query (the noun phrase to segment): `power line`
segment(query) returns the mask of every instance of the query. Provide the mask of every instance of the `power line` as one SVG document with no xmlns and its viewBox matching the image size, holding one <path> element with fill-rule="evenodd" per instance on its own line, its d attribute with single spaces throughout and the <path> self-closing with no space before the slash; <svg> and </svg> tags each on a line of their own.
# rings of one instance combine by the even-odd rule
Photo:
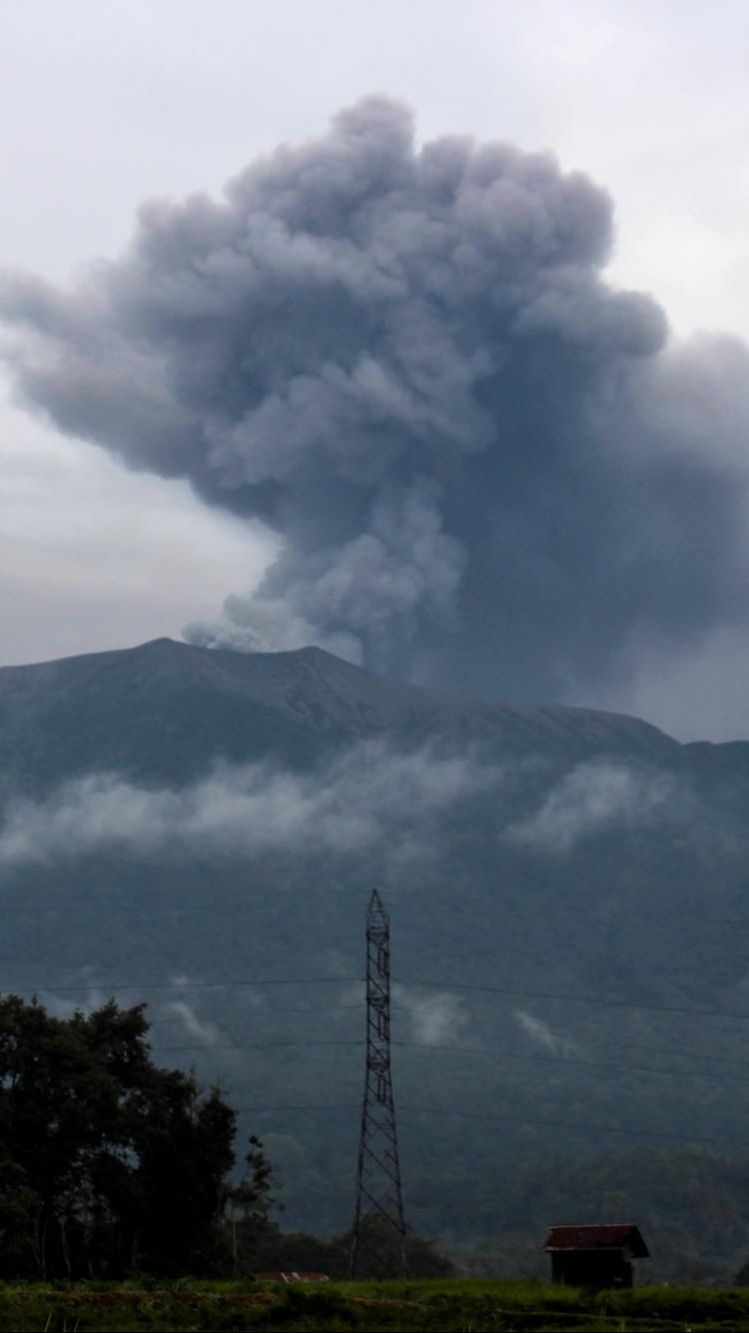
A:
<svg viewBox="0 0 749 1333">
<path fill-rule="evenodd" d="M 463 1118 L 493 1124 L 517 1124 L 623 1137 L 663 1139 L 689 1143 L 710 1143 L 749 1152 L 749 1142 L 730 1140 L 721 1137 L 626 1127 L 614 1127 L 587 1123 L 508 1116 L 487 1116 L 443 1107 L 406 1105 L 401 1108 L 405 1115 L 414 1114 L 433 1118 L 452 1117 Z M 238 1114 L 251 1114 L 255 1115 L 289 1113 L 305 1114 L 350 1111 L 357 1108 L 351 1103 L 302 1104 L 253 1105 L 235 1108 Z M 406 1119 L 402 1122 L 412 1128 L 418 1128 L 417 1123 Z"/>
<path fill-rule="evenodd" d="M 252 1016 L 254 1021 L 274 1021 L 279 1015 L 298 1014 L 317 1020 L 318 1011 L 361 1013 L 362 1006 L 359 1002 L 355 1004 L 316 1004 L 314 1010 L 307 1006 L 293 1006 L 258 1012 Z M 648 1068 L 604 1062 L 584 1061 L 572 1056 L 544 1057 L 529 1053 L 514 1053 L 510 1058 L 542 1059 L 557 1060 L 564 1063 L 576 1063 L 631 1070 L 635 1072 L 660 1072 L 679 1075 L 683 1071 L 673 1070 L 654 1071 Z M 706 1062 L 731 1065 L 749 1072 L 749 1061 L 723 1056 L 690 1052 L 690 1058 Z M 624 1043 L 624 1049 L 640 1051 L 673 1058 L 685 1058 L 685 1051 L 672 1048 L 667 1049 L 636 1043 Z M 472 1015 L 464 1015 L 468 1026 L 483 1027 L 499 1031 L 505 1031 L 505 1025 L 488 1020 L 477 1019 Z M 423 1017 L 423 1009 L 393 1004 L 390 1011 Z M 207 1051 L 218 1048 L 207 1041 L 187 1047 L 160 1047 L 157 1049 L 191 1049 Z M 153 1018 L 151 1029 L 177 1026 L 178 1021 Z M 422 1046 L 442 1050 L 442 1046 L 430 1042 L 418 1043 L 395 1042 L 396 1045 Z M 689 1077 L 710 1077 L 702 1071 L 689 1071 Z M 233 1049 L 245 1049 L 243 1045 L 236 1045 Z M 470 1048 L 460 1047 L 464 1051 Z"/>
<path fill-rule="evenodd" d="M 265 1011 L 261 1010 L 254 1011 L 252 1017 L 254 1023 L 275 1020 L 279 1015 L 300 1014 L 309 1018 L 316 1017 L 316 1013 L 306 1006 L 283 1007 Z M 155 1016 L 149 1021 L 149 1030 L 178 1027 L 183 1033 L 185 1029 L 185 1020 L 177 1018 L 163 1018 Z M 316 1005 L 316 1010 L 327 1012 L 350 1011 L 361 1015 L 362 1003 L 357 1004 L 331 1005 L 326 1004 Z"/>
<path fill-rule="evenodd" d="M 272 977 L 210 981 L 150 981 L 105 983 L 89 980 L 74 983 L 22 985 L 4 990 L 81 992 L 87 990 L 171 991 L 175 994 L 196 990 L 223 990 L 294 985 L 362 985 L 361 976 L 318 976 L 314 977 Z M 700 1017 L 748 1021 L 749 1013 L 614 999 L 602 996 L 573 996 L 558 993 L 469 983 L 408 980 L 407 986 L 434 990 L 528 998 L 541 1000 Z M 458 1117 L 493 1124 L 515 1124 L 603 1135 L 710 1144 L 749 1151 L 749 1144 L 715 1136 L 649 1129 L 610 1127 L 588 1123 L 506 1116 L 489 1116 L 452 1109 L 408 1105 L 404 1110 L 417 1115 Z M 564 1065 L 613 1071 L 618 1074 L 645 1073 L 659 1076 L 700 1078 L 712 1082 L 748 1082 L 737 1076 L 688 1071 L 588 1060 L 570 1056 L 547 1056 L 444 1044 L 398 1042 L 402 1048 L 445 1051 L 543 1064 Z M 299 1041 L 169 1045 L 153 1047 L 154 1052 L 199 1050 L 206 1054 L 216 1050 L 274 1050 L 298 1048 L 359 1047 L 361 1040 L 338 1041 Z M 321 1113 L 356 1109 L 350 1104 L 301 1105 L 236 1108 L 238 1112 L 255 1114 L 286 1113 Z M 696 1056 L 701 1060 L 745 1066 L 743 1062 L 725 1056 Z M 313 1013 L 305 1007 L 292 1006 L 261 1017 L 275 1017 L 275 1013 Z M 332 1010 L 361 1010 L 361 1004 L 326 1006 Z M 400 1011 L 418 1014 L 422 1011 L 408 1006 L 397 1006 Z M 491 1026 L 488 1022 L 470 1017 L 476 1025 Z M 677 1056 L 682 1052 L 657 1052 Z"/>
<path fill-rule="evenodd" d="M 153 981 L 104 983 L 93 981 L 35 984 L 10 987 L 5 992 L 17 991 L 48 992 L 60 991 L 70 993 L 101 990 L 114 991 L 170 991 L 176 994 L 196 990 L 253 989 L 261 987 L 307 985 L 362 985 L 363 978 L 355 976 L 318 976 L 314 977 L 269 977 L 250 979 L 182 981 Z M 554 993 L 476 984 L 448 982 L 447 989 L 469 993 L 492 994 L 661 1012 L 703 1017 L 748 1020 L 749 1014 L 724 1010 L 700 1010 L 679 1006 L 667 1006 L 616 1000 L 598 996 L 571 996 Z M 709 1075 L 697 1070 L 685 1071 L 580 1059 L 572 1056 L 539 1056 L 459 1046 L 436 1045 L 432 1043 L 397 1043 L 414 1048 L 440 1049 L 546 1063 L 559 1063 L 594 1068 L 606 1068 L 621 1073 L 645 1073 L 666 1076 L 702 1078 L 714 1081 L 748 1081 L 736 1076 Z M 194 1050 L 206 1053 L 212 1050 L 277 1048 L 283 1046 L 310 1046 L 324 1044 L 307 1042 L 289 1043 L 272 1042 L 239 1044 L 223 1043 L 212 1046 L 206 1043 L 184 1044 L 154 1047 L 159 1050 Z M 748 1068 L 746 1062 L 723 1056 L 700 1055 L 691 1058 Z M 315 1012 L 307 1007 L 294 1006 L 257 1016 L 272 1019 L 278 1014 L 297 1012 L 311 1015 Z M 446 988 L 434 982 L 418 981 L 407 984 L 437 990 Z M 330 1010 L 351 1011 L 360 1010 L 360 1004 L 327 1006 Z M 419 1015 L 420 1010 L 405 1006 L 393 1006 L 400 1011 Z M 651 1049 L 655 1053 L 677 1057 L 683 1052 Z M 493 1025 L 470 1015 L 469 1021 L 478 1026 Z M 629 1049 L 639 1049 L 635 1043 Z M 330 1042 L 325 1045 L 346 1044 Z"/>
<path fill-rule="evenodd" d="M 392 1044 L 400 1047 L 458 1051 L 477 1054 L 496 1054 L 509 1059 L 535 1061 L 611 1069 L 623 1072 L 652 1073 L 670 1076 L 703 1078 L 720 1081 L 749 1082 L 749 1078 L 745 1079 L 730 1075 L 722 1076 L 699 1070 L 688 1071 L 583 1059 L 575 1056 L 544 1056 L 526 1052 L 509 1052 L 504 1049 L 477 1048 L 429 1042 L 408 1042 L 396 1041 Z M 361 1012 L 361 1004 L 316 1006 L 314 1011 L 307 1007 L 296 1006 L 278 1009 L 255 1015 L 256 1019 L 274 1020 L 277 1016 L 293 1013 L 313 1017 L 320 1008 L 328 1012 Z M 691 1053 L 690 1058 L 712 1063 L 728 1064 L 749 1072 L 749 1062 L 729 1057 Z M 675 1058 L 684 1058 L 685 1053 L 681 1051 L 628 1043 L 626 1048 L 632 1050 L 644 1050 L 654 1054 Z M 188 1046 L 154 1047 L 153 1049 L 167 1050 L 190 1049 L 209 1051 L 220 1048 L 208 1041 Z M 504 1030 L 504 1026 L 467 1015 L 466 1019 L 469 1025 Z M 417 1008 L 394 1005 L 391 1010 L 423 1017 L 423 1011 Z M 221 1049 L 248 1049 L 246 1044 L 222 1045 Z M 164 1026 L 164 1020 L 155 1019 L 153 1026 Z M 321 1044 L 300 1042 L 299 1045 Z M 349 1044 L 342 1042 L 326 1044 Z"/>
<path fill-rule="evenodd" d="M 398 983 L 405 986 L 432 989 L 436 991 L 458 991 L 496 994 L 518 998 L 542 999 L 559 1002 L 599 1005 L 603 1007 L 610 1007 L 679 1014 L 691 1017 L 725 1018 L 749 1021 L 749 1013 L 715 1009 L 709 1010 L 636 1001 L 627 1001 L 597 996 L 574 996 L 524 989 L 507 988 L 488 985 L 468 984 L 442 980 L 438 982 L 430 981 L 415 981 L 411 979 L 407 982 Z"/>
<path fill-rule="evenodd" d="M 216 912 L 216 900 L 199 903 L 180 903 L 172 905 L 155 902 L 152 898 L 141 903 L 101 895 L 73 896 L 60 895 L 59 899 L 39 898 L 23 895 L 15 898 L 3 896 L 0 892 L 0 909 L 4 912 L 48 911 L 53 912 L 68 911 L 73 908 L 89 910 L 99 908 L 108 912 L 139 913 L 150 918 L 156 915 L 184 915 L 194 912 Z M 256 916 L 256 908 L 245 900 L 227 904 L 222 898 L 222 911 L 230 910 L 238 915 Z"/>
<path fill-rule="evenodd" d="M 156 1045 L 149 1047 L 153 1052 L 201 1051 L 207 1054 L 217 1050 L 233 1050 L 240 1051 L 254 1049 L 276 1050 L 287 1048 L 302 1048 L 306 1049 L 326 1047 L 361 1047 L 365 1043 L 361 1040 L 326 1041 L 277 1041 L 257 1043 L 218 1043 L 214 1044 L 209 1042 L 180 1045 Z"/>
<path fill-rule="evenodd" d="M 359 1103 L 327 1103 L 323 1104 L 256 1106 L 247 1106 L 234 1108 L 237 1114 L 261 1114 L 291 1112 L 308 1113 L 322 1111 L 351 1111 L 360 1109 Z"/>
<path fill-rule="evenodd" d="M 327 976 L 244 979 L 159 982 L 150 981 L 103 983 L 95 981 L 14 985 L 6 989 L 5 994 L 20 991 L 43 993 L 58 991 L 69 993 L 103 990 L 112 991 L 170 991 L 176 994 L 196 990 L 253 989 L 265 986 L 291 985 L 362 984 L 364 978 L 353 976 Z M 484 993 L 598 1005 L 605 1007 L 627 1008 L 705 1017 L 747 1020 L 749 1015 L 735 1011 L 701 1010 L 683 1007 L 635 1003 L 592 996 L 565 996 L 554 993 L 449 982 L 448 989 L 471 993 Z M 613 1069 L 619 1072 L 648 1073 L 729 1081 L 730 1076 L 709 1076 L 699 1071 L 666 1070 L 634 1065 L 623 1066 L 610 1062 L 583 1060 L 576 1058 L 525 1055 L 496 1051 L 507 1058 L 545 1061 Z M 263 1043 L 237 1045 L 197 1043 L 154 1048 L 164 1050 L 259 1049 Z M 420 1046 L 490 1055 L 495 1053 L 489 1050 L 456 1046 L 437 1046 L 432 1043 L 398 1043 L 416 1048 Z M 294 1006 L 255 1016 L 274 1020 L 277 1014 L 298 1013 L 313 1016 L 310 1007 Z M 718 1062 L 746 1068 L 748 1063 L 725 1056 L 700 1055 L 691 1057 L 708 1062 Z M 359 1011 L 361 1004 L 322 1006 L 332 1011 Z M 654 1053 L 678 1057 L 684 1053 L 643 1046 Z M 421 981 L 408 984 L 437 990 L 441 988 L 435 983 Z M 400 1011 L 418 1015 L 421 1011 L 409 1006 L 392 1006 Z M 469 1021 L 478 1026 L 495 1026 L 489 1022 L 469 1016 Z M 296 1043 L 269 1043 L 268 1046 L 321 1044 L 300 1042 Z M 641 1049 L 635 1044 L 630 1044 L 629 1049 Z M 735 1082 L 748 1081 L 734 1077 Z"/>
<path fill-rule="evenodd" d="M 118 982 L 87 980 L 76 983 L 44 983 L 22 984 L 16 983 L 5 987 L 2 993 L 6 995 L 16 992 L 45 992 L 62 991 L 69 992 L 96 991 L 139 991 L 166 990 L 181 991 L 199 989 L 231 989 L 278 985 L 363 984 L 364 977 L 327 977 L 267 978 L 247 980 L 195 981 L 190 982 L 181 980 L 169 982 L 160 981 Z"/>
<path fill-rule="evenodd" d="M 517 998 L 537 999 L 558 1002 L 676 1014 L 692 1018 L 701 1017 L 749 1021 L 749 1012 L 718 1009 L 706 1009 L 684 1006 L 658 1004 L 646 1001 L 613 999 L 602 995 L 572 995 L 521 988 L 511 988 L 444 980 L 434 981 L 412 980 L 397 984 L 440 992 L 451 991 L 492 994 Z M 285 985 L 364 984 L 363 976 L 319 976 L 315 977 L 296 977 L 190 981 L 142 980 L 135 982 L 84 980 L 76 983 L 54 982 L 15 983 L 4 988 L 5 995 L 14 991 L 63 991 L 70 992 L 90 990 L 131 991 L 253 988 L 263 986 Z"/>
<path fill-rule="evenodd" d="M 558 1056 L 544 1056 L 531 1053 L 515 1053 L 500 1049 L 465 1047 L 457 1045 L 445 1045 L 433 1043 L 415 1043 L 398 1041 L 393 1043 L 397 1047 L 412 1049 L 424 1049 L 484 1056 L 521 1061 L 527 1061 L 540 1064 L 569 1065 L 611 1070 L 621 1074 L 634 1073 L 647 1073 L 670 1077 L 684 1077 L 699 1078 L 711 1081 L 719 1081 L 749 1083 L 749 1079 L 734 1075 L 720 1075 L 699 1071 L 683 1071 L 658 1067 L 630 1065 L 611 1062 L 583 1060 L 574 1057 Z"/>
<path fill-rule="evenodd" d="M 597 1124 L 538 1119 L 528 1117 L 486 1116 L 451 1109 L 440 1110 L 439 1114 L 471 1119 L 488 1123 L 517 1124 L 587 1133 L 659 1139 L 698 1143 L 708 1143 L 737 1148 L 749 1152 L 749 1142 L 737 1142 L 714 1136 L 695 1134 L 681 1134 L 673 1132 L 648 1129 L 608 1127 Z M 406 1113 L 435 1114 L 435 1108 L 425 1107 L 405 1106 Z"/>
<path fill-rule="evenodd" d="M 609 1061 L 596 1061 L 564 1056 L 546 1056 L 508 1051 L 502 1048 L 473 1047 L 422 1042 L 409 1042 L 393 1041 L 393 1045 L 402 1049 L 415 1049 L 484 1056 L 496 1059 L 526 1062 L 542 1066 L 546 1064 L 589 1068 L 593 1070 L 605 1069 L 621 1076 L 632 1074 L 646 1074 L 670 1078 L 694 1078 L 709 1082 L 749 1083 L 749 1078 L 728 1074 L 722 1075 L 700 1070 L 679 1070 L 671 1068 L 622 1064 Z M 155 1053 L 196 1051 L 208 1056 L 217 1051 L 273 1050 L 289 1048 L 359 1047 L 364 1044 L 362 1040 L 298 1041 L 228 1043 L 207 1041 L 181 1044 L 155 1044 L 149 1048 Z"/>
<path fill-rule="evenodd" d="M 3 993 L 20 992 L 60 991 L 71 992 L 91 990 L 132 991 L 256 988 L 262 986 L 288 985 L 365 984 L 363 976 L 324 976 L 320 977 L 296 977 L 164 982 L 147 979 L 135 982 L 85 980 L 75 983 L 36 982 L 32 983 L 15 983 L 5 987 Z M 749 1012 L 658 1004 L 652 1002 L 615 999 L 600 995 L 570 995 L 522 988 L 510 988 L 450 981 L 409 981 L 401 985 L 433 990 L 437 992 L 453 991 L 492 994 L 511 997 L 674 1014 L 695 1018 L 699 1017 L 749 1021 Z"/>
<path fill-rule="evenodd" d="M 639 1043 L 625 1042 L 619 1044 L 620 1049 L 643 1051 L 658 1055 L 684 1059 L 685 1051 L 672 1048 L 662 1048 Z M 691 1057 L 702 1061 L 728 1064 L 736 1066 L 749 1071 L 749 1061 L 736 1059 L 731 1057 L 691 1052 Z M 456 1016 L 464 1020 L 469 1026 L 489 1028 L 496 1031 L 506 1031 L 506 1025 L 495 1021 L 476 1018 L 473 1014 Z M 423 1011 L 417 1008 L 402 1006 L 393 1006 L 394 1011 L 423 1016 Z M 598 1045 L 594 1041 L 592 1045 Z"/>
<path fill-rule="evenodd" d="M 322 1008 L 325 1012 L 346 1011 L 355 1011 L 360 1015 L 362 1011 L 362 1001 L 352 1004 L 316 1004 L 314 1010 L 308 1005 L 302 1006 L 285 1007 L 264 1012 L 258 1011 L 254 1017 L 273 1018 L 277 1015 L 295 1013 L 303 1014 L 308 1017 L 314 1017 Z"/>
</svg>

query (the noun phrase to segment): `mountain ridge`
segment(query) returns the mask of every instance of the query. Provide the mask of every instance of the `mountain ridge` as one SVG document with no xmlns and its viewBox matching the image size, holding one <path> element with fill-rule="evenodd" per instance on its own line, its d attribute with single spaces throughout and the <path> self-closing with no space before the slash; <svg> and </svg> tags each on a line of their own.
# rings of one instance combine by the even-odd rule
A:
<svg viewBox="0 0 749 1333">
<path fill-rule="evenodd" d="M 436 738 L 461 744 L 486 743 L 515 750 L 539 747 L 579 751 L 583 755 L 621 750 L 649 757 L 674 757 L 683 747 L 659 728 L 626 714 L 559 704 L 541 705 L 465 700 L 456 695 L 374 674 L 313 646 L 285 652 L 249 654 L 203 648 L 160 637 L 132 648 L 72 656 L 41 663 L 0 668 L 0 737 L 2 716 L 28 714 L 27 726 L 33 723 L 35 713 L 68 704 L 78 696 L 88 697 L 89 703 L 109 693 L 113 701 L 124 691 L 132 705 L 142 708 L 159 696 L 196 690 L 274 713 L 307 733 L 336 735 L 341 741 L 408 734 L 410 743 Z"/>
</svg>

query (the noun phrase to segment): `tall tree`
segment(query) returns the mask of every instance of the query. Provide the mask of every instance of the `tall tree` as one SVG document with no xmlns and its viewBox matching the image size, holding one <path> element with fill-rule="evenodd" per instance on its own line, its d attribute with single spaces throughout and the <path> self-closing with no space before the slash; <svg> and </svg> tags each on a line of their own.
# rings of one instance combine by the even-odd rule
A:
<svg viewBox="0 0 749 1333">
<path fill-rule="evenodd" d="M 0 1277 L 36 1270 L 46 1276 L 103 1273 L 119 1274 L 137 1268 L 166 1274 L 207 1271 L 220 1264 L 225 1232 L 221 1224 L 228 1202 L 250 1214 L 267 1194 L 268 1169 L 258 1142 L 253 1140 L 254 1172 L 237 1188 L 232 1183 L 236 1116 L 217 1087 L 203 1093 L 191 1074 L 155 1065 L 148 1046 L 148 1024 L 142 1004 L 123 1011 L 112 1001 L 93 1013 L 62 1019 L 51 1016 L 41 1004 L 10 995 L 0 999 L 0 1236 L 12 1236 L 13 1244 L 0 1246 Z"/>
</svg>

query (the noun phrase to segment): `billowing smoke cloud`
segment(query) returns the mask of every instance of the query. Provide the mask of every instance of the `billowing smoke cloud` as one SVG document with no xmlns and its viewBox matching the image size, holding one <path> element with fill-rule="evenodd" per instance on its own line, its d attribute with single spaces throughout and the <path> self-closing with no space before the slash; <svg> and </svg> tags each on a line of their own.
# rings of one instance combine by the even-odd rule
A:
<svg viewBox="0 0 749 1333">
<path fill-rule="evenodd" d="M 469 758 L 440 758 L 427 751 L 395 756 L 377 742 L 354 747 L 321 772 L 300 774 L 273 769 L 267 765 L 220 766 L 207 778 L 182 790 L 144 788 L 113 774 L 94 774 L 64 784 L 45 801 L 15 800 L 8 805 L 0 830 L 0 865 L 12 866 L 95 852 L 108 847 L 122 847 L 141 856 L 187 848 L 194 852 L 252 855 L 272 851 L 325 851 L 347 854 L 382 846 L 384 856 L 397 859 L 427 853 L 434 819 L 459 800 L 500 779 L 496 771 L 473 764 Z"/>
<path fill-rule="evenodd" d="M 620 764 L 597 760 L 578 765 L 551 788 L 538 809 L 526 818 L 507 829 L 506 836 L 516 842 L 537 847 L 551 854 L 568 851 L 584 838 L 600 833 L 616 825 L 636 824 L 641 826 L 664 811 L 664 805 L 675 793 L 675 783 L 666 775 L 635 772 Z M 683 811 L 689 795 L 686 791 L 679 794 L 678 807 Z"/>
<path fill-rule="evenodd" d="M 648 296 L 613 290 L 601 276 L 612 242 L 612 209 L 607 195 L 579 173 L 563 174 L 552 157 L 448 137 L 414 149 L 412 118 L 401 104 L 372 97 L 337 116 L 326 138 L 260 159 L 230 183 L 220 202 L 201 196 L 143 206 L 132 246 L 120 260 L 96 266 L 74 290 L 64 293 L 31 276 L 10 276 L 0 291 L 0 314 L 21 329 L 10 359 L 21 398 L 67 431 L 103 445 L 137 468 L 185 478 L 212 504 L 266 521 L 282 538 L 281 551 L 257 592 L 229 597 L 220 622 L 191 628 L 195 642 L 262 650 L 316 643 L 366 664 L 495 695 L 556 697 L 613 684 L 649 651 L 674 652 L 718 626 L 747 622 L 746 445 L 749 416 L 749 353 L 740 343 L 713 338 L 682 346 L 667 345 L 664 316 Z"/>
</svg>

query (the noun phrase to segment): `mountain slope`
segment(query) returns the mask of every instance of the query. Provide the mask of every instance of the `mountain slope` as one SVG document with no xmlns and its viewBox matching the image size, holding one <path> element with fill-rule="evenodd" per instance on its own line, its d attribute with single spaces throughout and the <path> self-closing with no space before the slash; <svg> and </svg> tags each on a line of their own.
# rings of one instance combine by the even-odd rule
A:
<svg viewBox="0 0 749 1333">
<path fill-rule="evenodd" d="M 194 777 L 215 757 L 243 760 L 272 756 L 293 765 L 309 763 L 331 747 L 362 739 L 384 738 L 399 746 L 438 741 L 453 747 L 478 746 L 499 756 L 538 752 L 574 759 L 605 753 L 667 759 L 681 748 L 657 728 L 639 720 L 612 713 L 560 706 L 476 704 L 372 674 L 316 648 L 273 654 L 244 654 L 208 650 L 161 638 L 133 649 L 92 654 L 26 667 L 0 669 L 0 748 L 6 780 L 34 789 L 95 768 L 114 768 L 134 776 L 179 781 Z"/>
<path fill-rule="evenodd" d="M 61 1012 L 115 993 L 124 1003 L 149 1002 L 156 1050 L 224 1084 L 242 1113 L 242 1132 L 260 1131 L 289 1182 L 287 1221 L 317 1229 L 341 1229 L 349 1219 L 362 1064 L 361 978 L 364 911 L 372 887 L 379 888 L 392 915 L 395 979 L 394 1056 L 409 1211 L 420 1229 L 471 1231 L 471 1217 L 492 1215 L 491 1193 L 510 1159 L 535 1165 L 564 1155 L 684 1136 L 689 1143 L 719 1142 L 724 1152 L 747 1149 L 741 1090 L 746 1025 L 729 1015 L 749 1015 L 746 945 L 749 884 L 749 745 L 682 745 L 638 719 L 588 709 L 472 703 L 365 672 L 320 650 L 245 656 L 160 640 L 137 648 L 0 671 L 0 749 L 2 764 L 0 990 L 35 991 Z"/>
</svg>

